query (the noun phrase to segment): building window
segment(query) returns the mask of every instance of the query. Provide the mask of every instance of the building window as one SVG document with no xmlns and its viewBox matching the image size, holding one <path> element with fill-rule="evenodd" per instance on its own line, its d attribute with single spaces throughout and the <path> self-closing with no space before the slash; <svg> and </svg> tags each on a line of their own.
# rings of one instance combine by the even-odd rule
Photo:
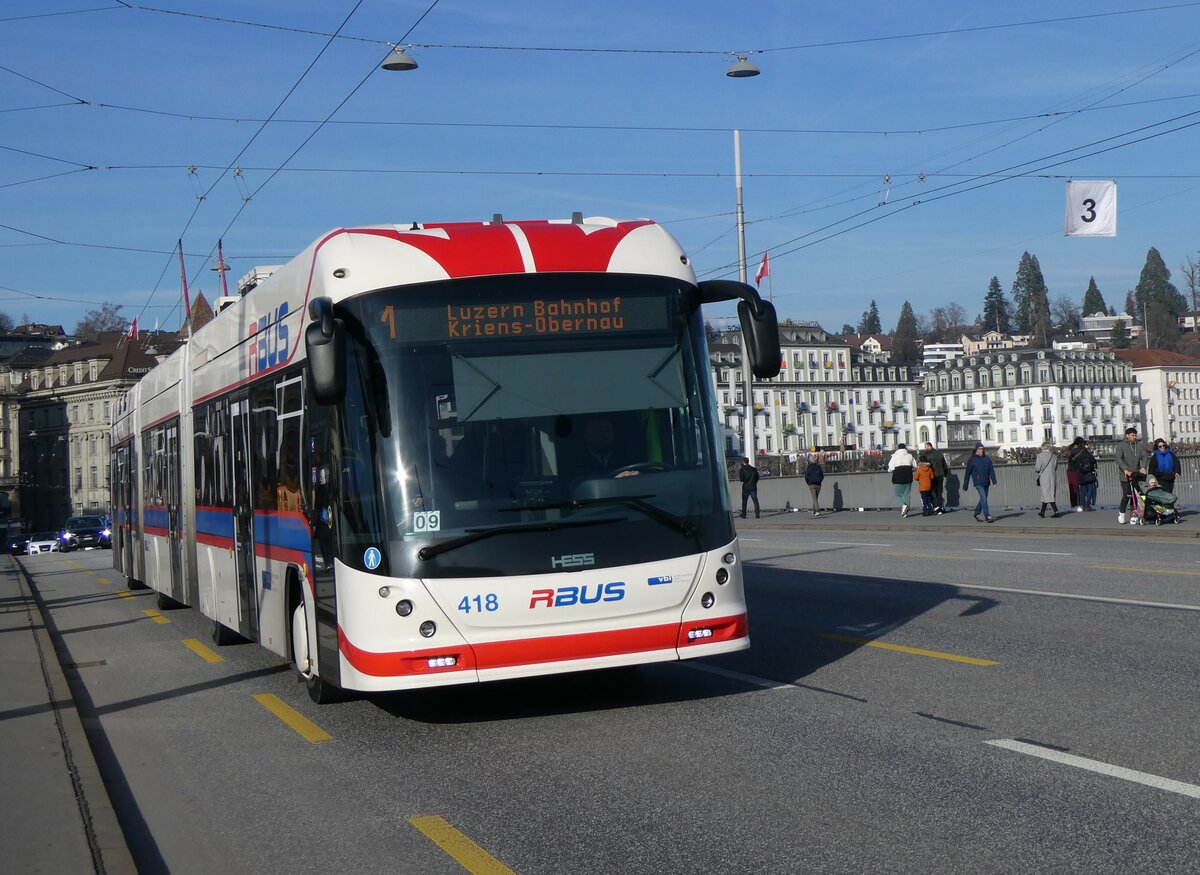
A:
<svg viewBox="0 0 1200 875">
<path fill-rule="evenodd" d="M 87 419 L 89 422 L 94 421 L 94 405 L 90 403 L 87 406 Z"/>
<path fill-rule="evenodd" d="M 90 469 L 90 475 L 91 487 L 95 489 L 99 488 L 98 471 L 97 467 L 93 466 Z"/>
</svg>

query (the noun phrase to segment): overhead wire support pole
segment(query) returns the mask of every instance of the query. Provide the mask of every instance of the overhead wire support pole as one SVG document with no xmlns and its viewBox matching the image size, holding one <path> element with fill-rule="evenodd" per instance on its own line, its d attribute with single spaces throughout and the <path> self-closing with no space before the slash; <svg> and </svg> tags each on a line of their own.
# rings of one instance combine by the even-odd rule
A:
<svg viewBox="0 0 1200 875">
<path fill-rule="evenodd" d="M 740 332 L 741 342 L 742 370 L 744 399 L 743 432 L 743 453 L 751 460 L 757 460 L 756 438 L 754 432 L 754 408 L 752 382 L 747 340 L 744 329 Z M 743 204 L 741 146 L 740 129 L 734 129 L 735 184 L 736 194 L 736 215 L 739 281 L 746 284 L 748 280 Z"/>
</svg>

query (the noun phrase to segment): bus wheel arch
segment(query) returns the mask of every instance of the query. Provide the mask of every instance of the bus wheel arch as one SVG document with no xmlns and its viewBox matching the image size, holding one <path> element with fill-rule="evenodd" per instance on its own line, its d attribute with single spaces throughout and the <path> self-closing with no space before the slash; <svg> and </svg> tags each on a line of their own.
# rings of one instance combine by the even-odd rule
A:
<svg viewBox="0 0 1200 875">
<path fill-rule="evenodd" d="M 299 679 L 305 683 L 310 698 L 317 704 L 327 704 L 342 699 L 342 691 L 335 685 L 321 678 L 316 664 L 315 651 L 310 635 L 310 625 L 309 621 L 310 601 L 300 583 L 299 575 L 295 567 L 289 567 L 287 574 L 286 593 L 291 619 L 289 641 L 289 650 L 293 667 Z"/>
</svg>

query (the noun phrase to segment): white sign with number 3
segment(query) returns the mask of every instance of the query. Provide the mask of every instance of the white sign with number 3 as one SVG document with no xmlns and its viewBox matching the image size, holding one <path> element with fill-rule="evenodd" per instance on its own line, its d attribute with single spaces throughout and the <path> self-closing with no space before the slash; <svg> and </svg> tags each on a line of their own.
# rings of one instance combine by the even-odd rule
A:
<svg viewBox="0 0 1200 875">
<path fill-rule="evenodd" d="M 1065 236 L 1116 236 L 1117 192 L 1116 182 L 1109 180 L 1069 180 L 1067 184 L 1067 197 L 1065 231 Z"/>
</svg>

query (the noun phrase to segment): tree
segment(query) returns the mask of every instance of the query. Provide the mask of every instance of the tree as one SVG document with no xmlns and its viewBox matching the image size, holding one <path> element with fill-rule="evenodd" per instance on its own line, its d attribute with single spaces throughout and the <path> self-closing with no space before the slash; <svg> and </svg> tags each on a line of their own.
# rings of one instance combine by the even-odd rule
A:
<svg viewBox="0 0 1200 875">
<path fill-rule="evenodd" d="M 1108 309 L 1103 297 L 1097 286 L 1093 275 L 1089 280 L 1089 284 L 1082 301 L 1082 316 L 1088 316 L 1107 313 Z"/>
<path fill-rule="evenodd" d="M 879 334 L 882 330 L 878 308 L 875 300 L 872 300 L 868 310 L 863 312 L 858 329 L 858 333 L 862 335 L 873 334 Z"/>
<path fill-rule="evenodd" d="M 15 328 L 15 322 L 8 314 L 0 313 L 0 333 L 9 333 Z"/>
<path fill-rule="evenodd" d="M 97 310 L 88 311 L 82 321 L 77 324 L 74 334 L 78 336 L 103 332 L 127 332 L 130 323 L 120 312 L 122 305 L 115 305 L 107 301 Z"/>
<path fill-rule="evenodd" d="M 854 327 L 848 323 L 844 323 L 841 330 L 841 333 L 843 337 L 855 334 L 856 333 Z"/>
<path fill-rule="evenodd" d="M 1131 324 L 1139 324 L 1139 309 L 1136 303 L 1133 290 L 1129 290 L 1125 298 L 1124 313 L 1129 316 L 1131 320 Z"/>
<path fill-rule="evenodd" d="M 1179 343 L 1178 317 L 1187 311 L 1187 301 L 1170 280 L 1170 272 L 1157 249 L 1150 247 L 1138 283 L 1134 290 L 1135 305 L 1142 311 L 1142 318 L 1150 346 L 1171 349 Z"/>
<path fill-rule="evenodd" d="M 1011 306 L 1004 293 L 997 277 L 993 276 L 989 284 L 984 300 L 984 307 L 982 317 L 982 325 L 985 330 L 995 330 L 1006 334 L 1010 332 L 1012 328 L 1011 321 L 1012 317 Z"/>
<path fill-rule="evenodd" d="M 1050 312 L 1053 319 L 1053 324 L 1069 331 L 1075 331 L 1079 328 L 1080 311 L 1072 300 L 1067 295 L 1061 295 L 1054 300 L 1050 307 Z"/>
<path fill-rule="evenodd" d="M 1012 295 L 1016 310 L 1015 317 L 1015 327 L 1018 332 L 1031 335 L 1034 346 L 1049 347 L 1050 324 L 1047 287 L 1037 258 L 1026 251 L 1022 255 L 1012 289 Z"/>
<path fill-rule="evenodd" d="M 1191 256 L 1188 256 L 1184 264 L 1179 267 L 1192 300 L 1191 319 L 1191 331 L 1196 332 L 1198 328 L 1196 320 L 1200 313 L 1200 262 Z"/>
<path fill-rule="evenodd" d="M 895 363 L 902 365 L 909 365 L 917 363 L 920 359 L 918 348 L 918 338 L 916 317 L 909 302 L 905 301 L 902 306 L 896 327 L 892 335 L 892 358 Z"/>
<path fill-rule="evenodd" d="M 1113 349 L 1128 349 L 1130 346 L 1130 338 L 1127 328 L 1123 319 L 1118 319 L 1113 325 L 1110 336 L 1110 344 Z"/>
</svg>

